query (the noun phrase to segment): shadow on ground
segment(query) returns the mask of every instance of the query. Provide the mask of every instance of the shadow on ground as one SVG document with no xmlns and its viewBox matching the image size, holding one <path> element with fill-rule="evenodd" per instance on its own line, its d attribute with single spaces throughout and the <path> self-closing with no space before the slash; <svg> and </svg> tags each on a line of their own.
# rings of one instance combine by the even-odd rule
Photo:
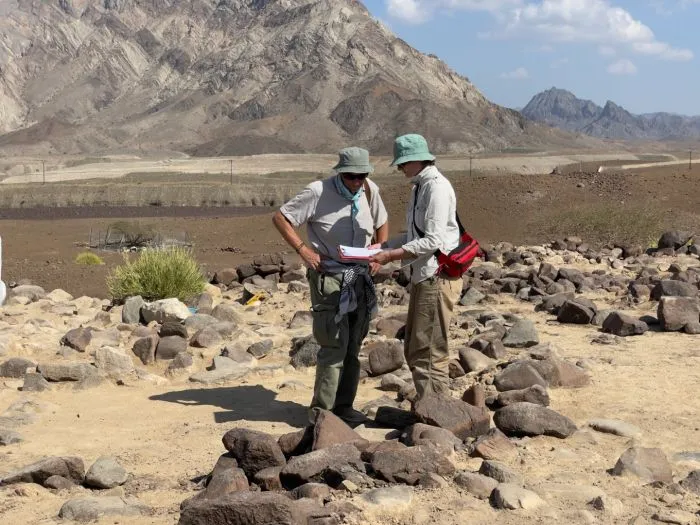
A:
<svg viewBox="0 0 700 525">
<path fill-rule="evenodd" d="M 184 405 L 210 405 L 224 410 L 213 414 L 216 423 L 228 423 L 242 420 L 253 421 L 260 421 L 283 422 L 295 427 L 304 427 L 307 423 L 307 408 L 300 404 L 289 401 L 280 401 L 276 399 L 277 393 L 259 385 L 249 386 L 189 389 L 151 396 L 149 400 L 177 403 Z"/>
</svg>

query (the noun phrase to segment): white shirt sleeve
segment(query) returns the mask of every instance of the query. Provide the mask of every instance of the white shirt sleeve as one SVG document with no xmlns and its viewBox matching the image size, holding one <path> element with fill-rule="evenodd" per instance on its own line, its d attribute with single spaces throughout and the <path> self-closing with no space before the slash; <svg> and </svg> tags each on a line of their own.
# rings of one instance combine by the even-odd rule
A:
<svg viewBox="0 0 700 525">
<path fill-rule="evenodd" d="M 427 183 L 420 204 L 416 204 L 417 208 L 415 216 L 418 224 L 422 223 L 424 236 L 413 240 L 403 245 L 403 249 L 417 257 L 433 253 L 443 248 L 449 218 L 450 202 L 450 196 L 449 187 L 441 184 Z M 423 213 L 423 222 L 419 219 Z"/>
</svg>

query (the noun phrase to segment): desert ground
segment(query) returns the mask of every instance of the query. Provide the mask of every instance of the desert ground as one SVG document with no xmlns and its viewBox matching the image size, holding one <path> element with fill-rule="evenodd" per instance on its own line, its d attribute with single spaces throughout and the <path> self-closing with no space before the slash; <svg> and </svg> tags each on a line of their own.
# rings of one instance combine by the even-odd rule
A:
<svg viewBox="0 0 700 525">
<path fill-rule="evenodd" d="M 288 250 L 270 224 L 271 215 L 282 198 L 327 172 L 335 158 L 323 156 L 310 159 L 237 159 L 234 175 L 239 196 L 253 194 L 260 188 L 276 188 L 275 198 L 252 207 L 217 202 L 213 208 L 182 201 L 139 207 L 124 198 L 124 188 L 176 186 L 175 200 L 203 186 L 216 195 L 229 185 L 228 160 L 206 161 L 173 175 L 175 160 L 114 159 L 87 170 L 86 165 L 67 167 L 62 159 L 41 186 L 35 173 L 14 173 L 11 167 L 0 187 L 0 233 L 3 242 L 2 280 L 7 283 L 31 282 L 52 294 L 11 301 L 0 310 L 0 362 L 20 356 L 34 363 L 91 363 L 102 346 L 131 357 L 133 368 L 92 381 L 50 382 L 48 391 L 23 392 L 24 378 L 0 378 L 0 428 L 18 433 L 22 441 L 0 447 L 0 478 L 47 456 L 79 456 L 87 468 L 101 456 L 114 456 L 129 474 L 127 482 L 113 489 L 95 490 L 78 485 L 60 491 L 29 482 L 0 486 L 0 522 L 11 524 L 71 523 L 57 516 L 66 501 L 87 497 L 136 499 L 145 508 L 133 515 L 106 514 L 94 522 L 102 524 L 177 524 L 181 502 L 197 493 L 199 483 L 225 451 L 221 437 L 232 428 L 248 428 L 279 436 L 305 427 L 315 369 L 290 366 L 291 339 L 311 334 L 308 323 L 290 323 L 296 312 L 308 310 L 308 292 L 281 282 L 270 298 L 251 306 L 241 305 L 241 286 L 207 288 L 214 301 L 235 311 L 235 327 L 210 347 L 187 347 L 193 362 L 179 370 L 166 361 L 142 364 L 130 350 L 142 334 L 122 321 L 122 306 L 110 307 L 104 278 L 122 259 L 122 254 L 98 252 L 106 264 L 82 267 L 73 262 L 92 236 L 119 220 L 138 221 L 164 233 L 186 234 L 207 275 L 250 262 L 262 254 Z M 549 436 L 511 437 L 514 449 L 498 459 L 519 476 L 537 504 L 514 510 L 498 510 L 446 476 L 438 488 L 414 487 L 401 501 L 375 506 L 358 491 L 334 490 L 329 500 L 357 506 L 340 519 L 353 524 L 593 524 L 700 523 L 700 495 L 679 482 L 700 466 L 700 336 L 664 331 L 652 322 L 641 336 L 613 338 L 600 345 L 601 326 L 566 324 L 511 294 L 490 292 L 477 304 L 457 306 L 450 344 L 453 356 L 478 334 L 473 320 L 488 311 L 505 317 L 508 330 L 514 317 L 533 321 L 542 351 L 574 365 L 589 381 L 575 388 L 548 388 L 551 409 L 573 421 L 577 430 L 565 439 Z M 673 263 L 683 270 L 700 266 L 697 256 L 682 255 L 591 261 L 574 250 L 549 250 L 551 241 L 576 234 L 596 250 L 632 243 L 648 249 L 666 229 L 700 230 L 700 167 L 678 164 L 659 166 L 638 154 L 575 157 L 564 154 L 542 160 L 523 155 L 490 160 L 489 169 L 468 174 L 468 159 L 447 159 L 443 166 L 456 188 L 463 223 L 485 245 L 507 242 L 537 255 L 536 270 L 540 263 L 635 279 L 641 267 L 652 268 L 667 279 Z M 270 339 L 273 349 L 240 377 L 209 384 L 193 382 L 190 377 L 205 370 L 224 347 L 243 354 L 251 344 Z M 634 475 L 614 476 L 610 471 L 629 447 L 659 448 L 668 460 L 674 479 L 654 483 Z M 595 302 L 599 309 L 618 309 L 636 318 L 657 315 L 657 300 L 630 300 L 626 290 L 593 288 L 578 294 Z M 375 176 L 390 214 L 392 232 L 400 232 L 410 188 L 396 174 L 381 168 Z M 97 187 L 117 198 L 85 207 L 35 208 L 29 204 Z M 459 398 L 468 386 L 493 376 L 511 360 L 528 357 L 530 348 L 512 348 L 486 371 L 471 372 L 453 382 L 453 395 Z M 356 407 L 396 393 L 381 390 L 382 377 L 363 378 Z M 71 328 L 94 327 L 92 342 L 80 353 L 59 343 Z M 457 449 L 448 455 L 457 472 L 477 472 L 483 460 Z M 633 426 L 625 436 L 595 430 L 590 423 L 597 419 L 611 419 Z M 392 430 L 368 425 L 356 431 L 370 441 L 383 441 Z M 406 306 L 388 300 L 381 305 L 379 320 L 406 313 Z M 388 298 L 404 289 L 390 281 L 379 286 Z M 367 344 L 388 340 L 374 323 Z M 603 173 L 596 173 L 601 163 L 611 167 Z M 405 366 L 394 373 L 407 378 Z"/>
</svg>

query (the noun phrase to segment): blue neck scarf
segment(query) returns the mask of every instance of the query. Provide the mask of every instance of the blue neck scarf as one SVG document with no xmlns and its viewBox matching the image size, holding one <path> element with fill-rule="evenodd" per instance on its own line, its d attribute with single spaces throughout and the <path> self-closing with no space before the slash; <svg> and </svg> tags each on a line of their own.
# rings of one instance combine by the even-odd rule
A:
<svg viewBox="0 0 700 525">
<path fill-rule="evenodd" d="M 349 189 L 345 185 L 342 180 L 342 175 L 338 174 L 334 180 L 335 186 L 340 195 L 351 201 L 352 205 L 351 210 L 351 215 L 353 220 L 359 211 L 359 201 L 364 191 L 364 188 L 360 188 L 355 194 L 351 193 Z"/>
</svg>

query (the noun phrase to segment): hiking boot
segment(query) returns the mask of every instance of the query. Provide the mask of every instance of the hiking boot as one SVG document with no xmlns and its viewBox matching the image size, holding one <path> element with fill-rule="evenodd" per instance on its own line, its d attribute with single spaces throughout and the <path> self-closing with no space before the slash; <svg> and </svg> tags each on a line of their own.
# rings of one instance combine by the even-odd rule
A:
<svg viewBox="0 0 700 525">
<path fill-rule="evenodd" d="M 338 407 L 333 409 L 333 413 L 346 423 L 346 424 L 352 428 L 354 428 L 366 422 L 368 418 L 362 412 L 355 410 L 351 407 Z"/>
</svg>

